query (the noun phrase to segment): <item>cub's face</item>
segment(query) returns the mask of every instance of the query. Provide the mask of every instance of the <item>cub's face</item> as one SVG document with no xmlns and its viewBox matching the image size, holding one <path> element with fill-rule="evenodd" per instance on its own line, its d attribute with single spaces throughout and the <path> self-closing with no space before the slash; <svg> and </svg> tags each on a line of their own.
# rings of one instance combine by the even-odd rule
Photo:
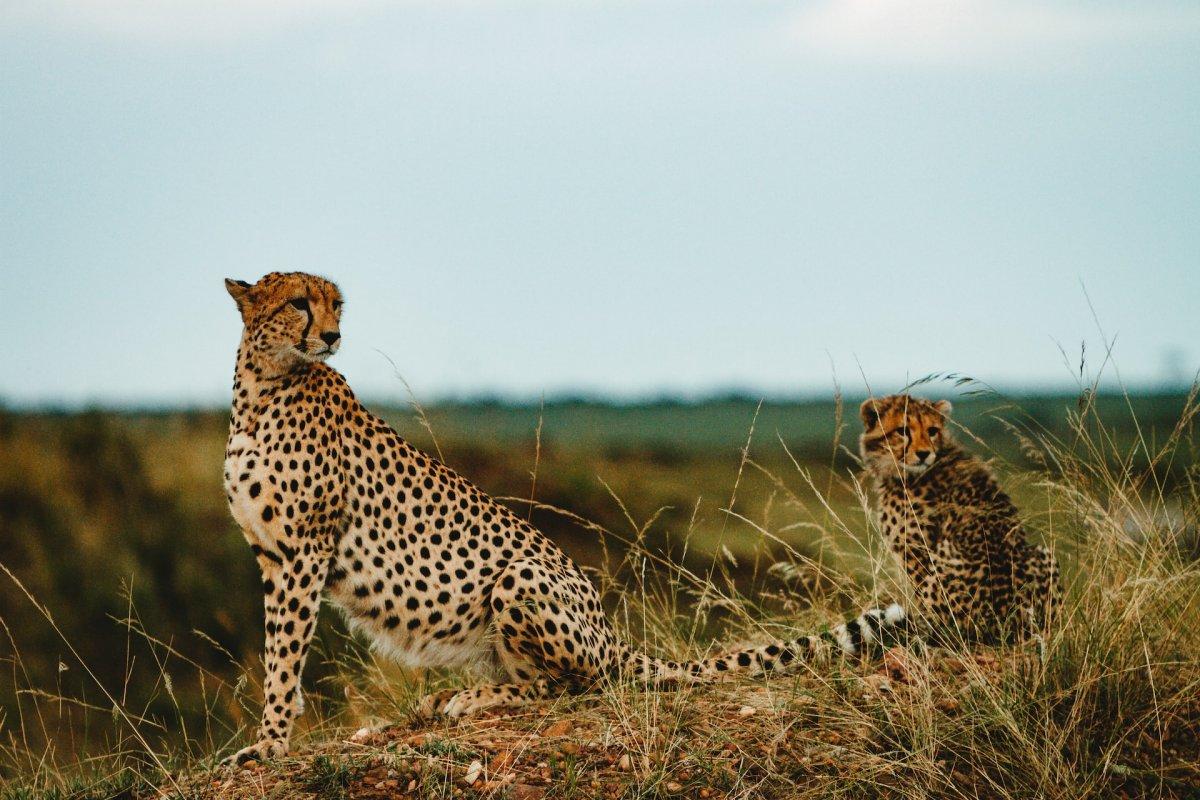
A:
<svg viewBox="0 0 1200 800">
<path fill-rule="evenodd" d="M 303 273 L 270 273 L 252 285 L 246 282 L 226 279 L 226 289 L 236 302 L 253 348 L 272 362 L 273 366 L 285 372 L 305 363 L 324 361 L 336 352 L 340 345 L 340 322 L 342 298 L 337 286 L 324 278 Z"/>
<path fill-rule="evenodd" d="M 944 429 L 952 408 L 950 402 L 943 400 L 932 402 L 902 394 L 878 398 L 868 398 L 859 409 L 865 430 L 860 439 L 860 450 L 865 465 L 870 468 L 895 473 L 900 470 L 913 475 L 922 473 L 935 463 L 940 449 L 948 439 Z"/>
</svg>

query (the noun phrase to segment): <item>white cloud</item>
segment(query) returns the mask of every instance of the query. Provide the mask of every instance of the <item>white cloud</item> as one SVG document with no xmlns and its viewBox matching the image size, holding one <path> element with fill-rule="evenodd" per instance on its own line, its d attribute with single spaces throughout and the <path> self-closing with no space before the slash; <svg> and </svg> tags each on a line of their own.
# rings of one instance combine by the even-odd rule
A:
<svg viewBox="0 0 1200 800">
<path fill-rule="evenodd" d="M 385 15 L 398 8 L 455 11 L 527 9 L 540 7 L 601 6 L 618 0 L 0 0 L 0 31 L 23 27 L 80 31 L 100 36 L 152 43 L 219 43 L 315 23 L 328 24 Z M 628 6 L 627 0 L 620 0 L 620 5 Z"/>
<path fill-rule="evenodd" d="M 1031 56 L 1054 55 L 1111 42 L 1200 32 L 1200 3 L 1153 0 L 1120 6 L 1052 0 L 801 0 L 782 22 L 787 49 L 834 59 L 886 64 L 920 64 L 1018 62 Z M 222 43 L 312 25 L 327 25 L 386 16 L 399 7 L 430 10 L 481 11 L 600 9 L 626 15 L 636 24 L 640 10 L 672 8 L 684 19 L 689 14 L 687 0 L 0 0 L 0 30 L 40 29 L 77 31 L 106 38 L 161 44 Z M 740 0 L 727 0 L 717 5 L 734 20 L 757 21 Z M 627 31 L 634 36 L 643 35 L 658 48 L 666 47 L 653 23 L 644 31 L 634 24 Z M 772 24 L 768 34 L 778 46 L 778 24 Z"/>
<path fill-rule="evenodd" d="M 334 18 L 346 18 L 365 11 L 387 7 L 383 0 L 25 0 L 5 3 L 0 13 L 0 26 L 8 28 L 23 26 L 76 30 L 103 36 L 149 42 L 179 42 L 192 41 L 219 42 L 282 28 Z"/>
<path fill-rule="evenodd" d="M 872 63 L 922 65 L 977 63 L 1021 63 L 1024 59 L 1059 54 L 1125 40 L 1197 33 L 1200 29 L 1200 5 L 1164 6 L 1150 3 L 1129 5 L 1122 8 L 1014 0 L 819 0 L 805 6 L 790 17 L 785 27 L 789 42 L 814 55 Z"/>
</svg>

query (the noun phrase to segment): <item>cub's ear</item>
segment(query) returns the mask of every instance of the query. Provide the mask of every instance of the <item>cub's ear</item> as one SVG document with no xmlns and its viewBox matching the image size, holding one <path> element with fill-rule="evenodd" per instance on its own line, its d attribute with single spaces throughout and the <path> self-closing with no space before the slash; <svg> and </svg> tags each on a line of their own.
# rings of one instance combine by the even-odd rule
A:
<svg viewBox="0 0 1200 800">
<path fill-rule="evenodd" d="M 953 406 L 948 400 L 939 400 L 934 403 L 934 407 L 941 413 L 944 418 L 949 418 L 951 414 Z"/>
<path fill-rule="evenodd" d="M 861 405 L 859 410 L 861 419 L 866 430 L 869 430 L 875 427 L 879 419 L 878 409 L 879 405 L 877 399 L 872 397 L 865 400 Z"/>
<path fill-rule="evenodd" d="M 227 291 L 237 304 L 239 311 L 244 310 L 248 302 L 248 296 L 251 289 L 253 288 L 251 284 L 245 281 L 225 278 L 225 286 Z"/>
</svg>

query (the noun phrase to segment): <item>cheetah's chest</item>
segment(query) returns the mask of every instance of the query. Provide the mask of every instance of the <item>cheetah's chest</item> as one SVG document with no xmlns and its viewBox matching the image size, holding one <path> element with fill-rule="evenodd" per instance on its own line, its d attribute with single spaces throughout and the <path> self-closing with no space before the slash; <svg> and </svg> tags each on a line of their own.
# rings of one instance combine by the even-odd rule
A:
<svg viewBox="0 0 1200 800">
<path fill-rule="evenodd" d="M 267 524 L 263 520 L 264 501 L 263 482 L 263 462 L 254 438 L 245 434 L 234 434 L 227 443 L 224 473 L 224 484 L 230 512 L 250 543 L 269 548 L 274 539 Z"/>
</svg>

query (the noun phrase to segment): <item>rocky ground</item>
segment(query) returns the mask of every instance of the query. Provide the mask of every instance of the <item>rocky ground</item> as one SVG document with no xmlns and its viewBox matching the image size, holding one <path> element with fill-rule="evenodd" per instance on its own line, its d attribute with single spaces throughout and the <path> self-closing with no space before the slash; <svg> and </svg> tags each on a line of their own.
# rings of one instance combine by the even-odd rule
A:
<svg viewBox="0 0 1200 800">
<path fill-rule="evenodd" d="M 540 798 L 939 797 L 1200 796 L 1200 772 L 1194 725 L 1163 745 L 1133 742 L 1085 785 L 1065 786 L 1032 755 L 1027 776 L 1014 779 L 1013 765 L 996 763 L 976 746 L 981 726 L 994 725 L 987 738 L 1004 736 L 1005 720 L 984 718 L 997 711 L 997 697 L 1008 677 L 1037 667 L 1035 654 L 1001 657 L 985 650 L 966 657 L 937 653 L 919 657 L 897 648 L 875 665 L 844 668 L 838 665 L 792 678 L 657 691 L 618 687 L 503 714 L 489 714 L 459 722 L 412 722 L 349 732 L 335 739 L 305 746 L 281 761 L 182 777 L 170 793 L 216 800 L 309 796 L 323 798 L 506 798 L 532 800 Z"/>
</svg>

